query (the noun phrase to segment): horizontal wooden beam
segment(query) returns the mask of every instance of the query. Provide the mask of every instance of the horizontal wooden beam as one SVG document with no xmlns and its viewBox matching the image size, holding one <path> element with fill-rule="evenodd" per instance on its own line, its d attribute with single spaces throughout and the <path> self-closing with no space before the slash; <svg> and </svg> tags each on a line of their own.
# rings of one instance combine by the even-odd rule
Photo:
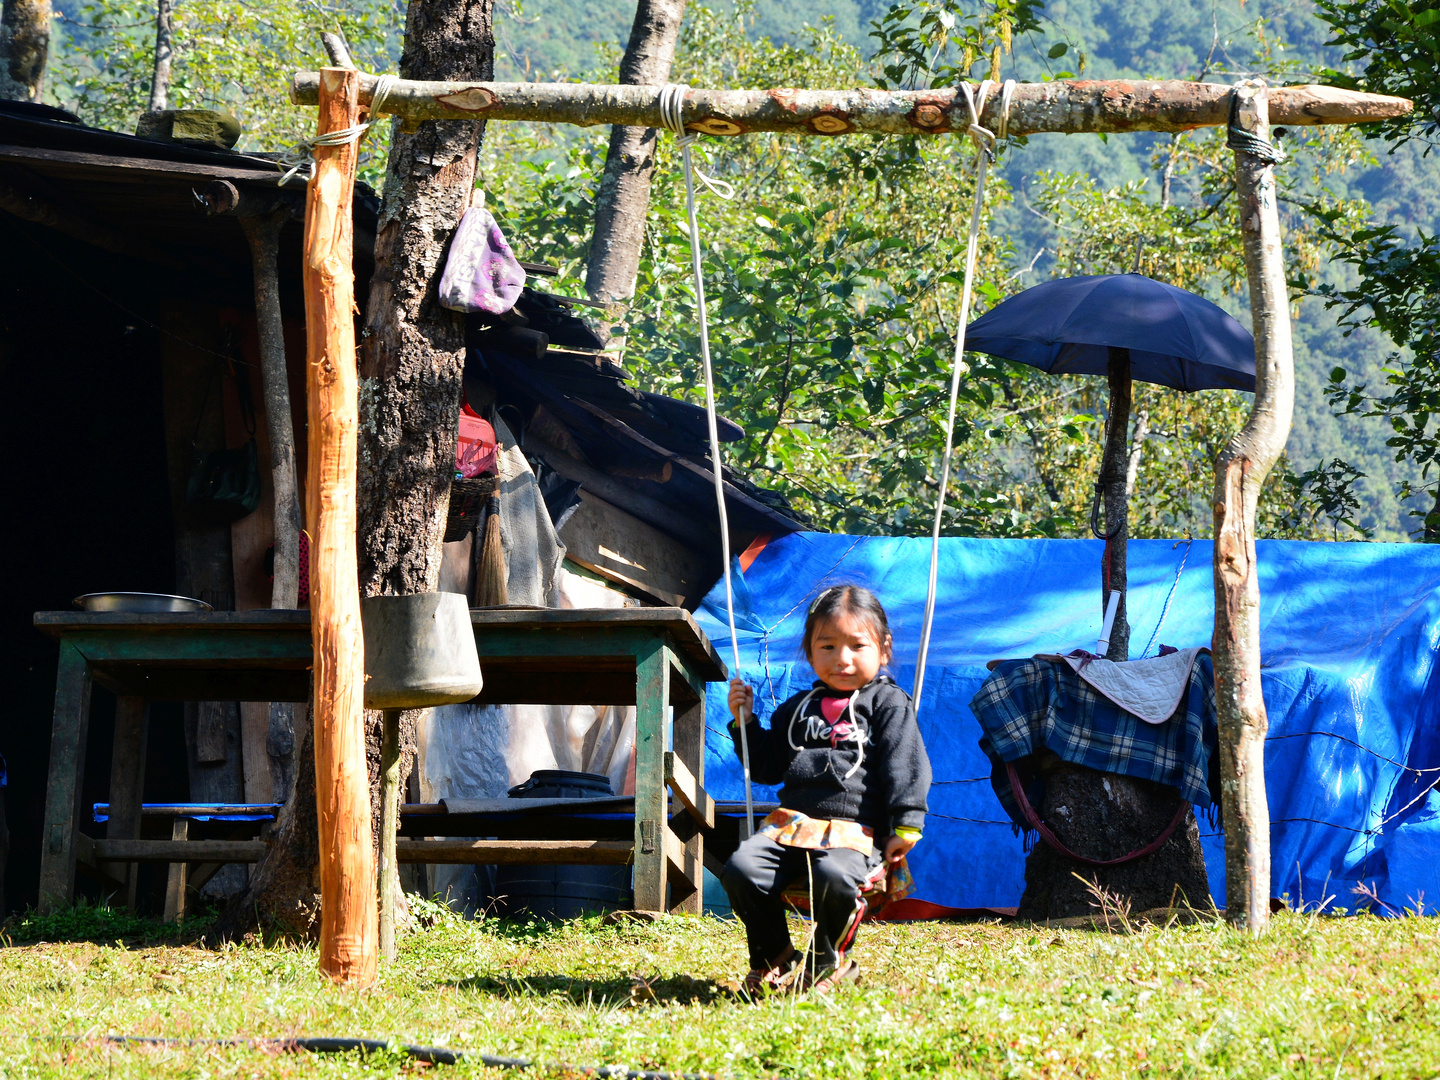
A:
<svg viewBox="0 0 1440 1080">
<path fill-rule="evenodd" d="M 722 137 L 765 131 L 802 135 L 966 133 L 970 121 L 964 95 L 956 88 L 917 91 L 847 90 L 713 90 L 694 88 L 685 93 L 683 114 L 687 130 Z M 1227 123 L 1231 86 L 1187 81 L 1065 80 L 1018 85 L 1012 98 L 1009 134 L 1151 131 L 1180 131 Z M 392 85 L 380 111 L 401 117 L 407 125 L 433 119 L 474 119 L 661 128 L 660 87 L 553 83 L 431 82 L 401 80 Z M 1404 115 L 1413 107 L 1409 100 L 1315 85 L 1272 88 L 1269 93 L 1271 125 L 1291 126 L 1374 122 Z M 318 104 L 319 72 L 305 71 L 292 76 L 291 98 L 300 105 Z M 991 100 L 980 117 L 993 131 L 1001 119 L 998 100 Z M 377 78 L 362 74 L 360 101 L 369 106 Z"/>
<path fill-rule="evenodd" d="M 396 860 L 400 863 L 583 865 L 625 865 L 633 861 L 633 841 L 613 840 L 396 840 Z"/>
<path fill-rule="evenodd" d="M 129 839 L 93 840 L 93 857 L 96 862 L 186 862 L 251 863 L 258 862 L 270 847 L 265 841 L 197 840 L 189 841 Z"/>
<path fill-rule="evenodd" d="M 664 757 L 665 781 L 690 814 L 707 829 L 714 829 L 714 802 L 681 759 L 672 751 L 667 751 Z"/>
</svg>

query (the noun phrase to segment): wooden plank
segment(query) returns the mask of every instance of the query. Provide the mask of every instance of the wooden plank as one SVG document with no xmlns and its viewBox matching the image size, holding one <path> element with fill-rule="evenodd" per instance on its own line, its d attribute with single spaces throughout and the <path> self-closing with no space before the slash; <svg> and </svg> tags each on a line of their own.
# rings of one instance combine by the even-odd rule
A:
<svg viewBox="0 0 1440 1080">
<path fill-rule="evenodd" d="M 81 801 L 92 684 L 86 659 L 73 643 L 62 641 L 60 648 L 42 843 L 38 908 L 41 913 L 51 913 L 69 905 L 73 899 L 75 875 L 75 847 L 82 810 Z"/>
<path fill-rule="evenodd" d="M 111 872 L 110 868 L 99 865 L 94 856 L 94 847 L 95 841 L 84 833 L 77 833 L 75 846 L 77 869 L 81 870 L 107 888 L 122 894 L 130 892 L 133 873 L 127 881 L 125 874 L 117 875 Z M 133 898 L 129 901 L 133 907 Z"/>
<path fill-rule="evenodd" d="M 706 791 L 697 782 L 690 769 L 675 750 L 665 753 L 665 777 L 667 785 L 694 818 L 708 828 L 714 828 L 714 802 Z M 677 716 L 675 739 L 679 742 L 679 719 Z"/>
<path fill-rule="evenodd" d="M 624 865 L 632 862 L 633 844 L 628 840 L 398 840 L 396 847 L 397 862 L 403 863 L 507 864 L 566 865 Z"/>
<path fill-rule="evenodd" d="M 282 175 L 280 169 L 273 163 L 236 155 L 236 163 L 255 161 L 254 168 L 237 168 L 233 166 L 198 164 L 113 155 L 9 145 L 0 145 L 0 158 L 40 165 L 61 166 L 46 172 L 76 172 L 93 175 L 95 169 L 103 170 L 107 181 L 121 180 L 142 183 L 165 179 L 190 181 L 196 178 L 221 179 L 274 186 Z"/>
<path fill-rule="evenodd" d="M 566 557 L 608 579 L 636 588 L 650 597 L 675 606 L 684 606 L 687 601 L 698 601 L 718 573 L 688 545 L 679 542 L 639 518 L 582 488 L 579 503 L 558 533 L 566 548 Z"/>
<path fill-rule="evenodd" d="M 668 880 L 671 890 L 670 914 L 703 914 L 703 862 L 701 856 L 691 851 L 687 843 L 666 828 L 664 832 L 664 840 Z"/>
<path fill-rule="evenodd" d="M 674 715 L 671 753 L 667 755 L 667 778 L 686 782 L 684 793 L 672 783 L 679 800 L 694 815 L 694 828 L 685 828 L 683 836 L 688 877 L 679 887 L 672 882 L 672 909 L 699 915 L 704 911 L 704 885 L 703 864 L 706 834 L 715 830 L 715 804 L 703 786 L 705 759 L 705 690 L 703 682 L 697 687 L 690 683 L 686 688 L 697 692 L 695 701 L 686 707 L 677 707 Z"/>
<path fill-rule="evenodd" d="M 117 700 L 109 792 L 109 801 L 106 835 L 109 839 L 139 838 L 148 738 L 148 703 L 142 698 L 122 695 Z M 136 869 L 132 867 L 125 873 L 124 898 L 127 905 L 133 909 L 136 897 L 137 879 Z"/>
<path fill-rule="evenodd" d="M 675 468 L 687 470 L 713 489 L 715 478 L 711 470 L 650 440 L 618 418 L 600 408 L 580 399 L 572 399 L 576 405 L 587 411 L 617 433 L 670 462 Z M 758 501 L 725 480 L 723 485 L 726 498 L 769 521 L 793 530 L 803 528 L 800 523 L 785 517 L 779 510 Z"/>
<path fill-rule="evenodd" d="M 671 655 L 665 637 L 656 635 L 636 658 L 635 839 L 634 905 L 636 910 L 661 912 L 666 910 L 666 871 L 665 838 L 668 834 L 664 758 L 666 746 L 666 707 L 670 699 Z"/>
<path fill-rule="evenodd" d="M 168 840 L 94 840 L 94 857 L 97 862 L 187 862 L 258 863 L 270 846 L 264 841 L 212 840 L 187 840 L 189 819 L 177 818 L 172 825 L 172 838 Z"/>
<path fill-rule="evenodd" d="M 189 803 L 176 805 L 142 807 L 139 814 L 143 818 L 165 819 L 179 817 L 194 819 L 201 817 L 234 814 L 278 813 L 282 804 L 268 803 L 250 804 L 206 803 Z M 109 804 L 102 804 L 97 808 L 102 812 L 111 814 Z"/>
<path fill-rule="evenodd" d="M 171 845 L 182 850 L 176 851 L 174 860 L 166 859 L 170 864 L 167 878 L 166 895 L 163 915 L 166 922 L 176 922 L 183 919 L 186 905 L 187 867 L 185 863 L 189 821 L 182 818 L 172 822 Z M 113 841 L 118 845 L 134 845 L 146 843 L 143 841 Z M 97 859 L 102 859 L 105 854 L 101 850 L 97 855 Z M 141 857 L 139 852 L 135 852 L 134 857 Z"/>
<path fill-rule="evenodd" d="M 241 743 L 244 796 L 248 804 L 269 804 L 273 797 L 273 784 L 266 745 L 269 729 L 270 702 L 266 701 L 240 701 Z"/>
</svg>

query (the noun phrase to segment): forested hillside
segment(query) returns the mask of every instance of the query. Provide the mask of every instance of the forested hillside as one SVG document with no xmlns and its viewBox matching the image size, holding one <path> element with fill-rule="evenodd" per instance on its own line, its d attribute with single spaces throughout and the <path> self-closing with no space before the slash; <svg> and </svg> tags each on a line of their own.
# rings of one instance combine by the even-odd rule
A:
<svg viewBox="0 0 1440 1080">
<path fill-rule="evenodd" d="M 1080 71 L 1092 77 L 1198 77 L 1227 81 L 1252 72 L 1301 72 L 1340 65 L 1338 50 L 1325 48 L 1328 33 L 1306 0 L 1162 0 L 1052 0 L 1040 15 L 1044 32 L 1017 37 L 1001 71 L 1022 79 Z M 1306 299 L 1296 319 L 1297 407 L 1288 457 L 1297 473 L 1340 457 L 1365 474 L 1354 486 L 1363 506 L 1356 518 L 1379 539 L 1403 540 L 1419 526 L 1394 494 L 1397 481 L 1415 472 L 1412 466 L 1396 464 L 1385 442 L 1392 432 L 1381 418 L 1333 417 L 1322 391 L 1336 366 L 1372 380 L 1392 350 L 1379 334 L 1365 329 L 1346 337 L 1320 299 Z M 1045 174 L 1088 174 L 1102 190 L 1140 184 L 1134 199 L 1157 201 L 1169 136 L 1133 135 L 1102 140 L 1093 136 L 1038 136 L 1006 155 L 1003 173 L 1015 197 L 995 209 L 990 232 L 1009 241 L 1009 273 L 1031 283 L 1057 271 L 1056 250 L 1082 222 L 1060 220 L 1037 202 Z M 529 0 L 498 23 L 505 64 L 534 78 L 553 72 L 597 76 L 612 64 L 627 37 L 633 6 L 625 0 Z M 1433 230 L 1440 221 L 1440 189 L 1432 166 L 1414 143 L 1390 157 L 1381 143 L 1366 146 L 1379 160 L 1358 159 L 1318 178 L 1337 200 L 1368 199 L 1376 220 Z M 875 48 L 868 31 L 889 5 L 873 0 L 759 0 L 751 11 L 717 8 L 744 23 L 747 35 L 805 47 L 808 26 L 824 25 L 868 56 Z M 1206 291 L 1249 325 L 1245 296 L 1216 287 Z M 1343 271 L 1322 260 L 1310 269 L 1316 283 L 1343 283 Z M 1132 269 L 1131 265 L 1085 267 L 1076 272 Z M 1047 55 L 1061 41 L 1070 47 L 1056 60 Z M 956 169 L 967 168 L 967 155 L 956 158 Z"/>
</svg>

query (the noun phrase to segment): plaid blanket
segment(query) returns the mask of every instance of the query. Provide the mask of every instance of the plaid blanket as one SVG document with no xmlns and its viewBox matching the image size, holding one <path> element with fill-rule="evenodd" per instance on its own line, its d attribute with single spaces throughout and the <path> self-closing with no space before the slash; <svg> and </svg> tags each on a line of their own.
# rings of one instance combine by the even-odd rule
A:
<svg viewBox="0 0 1440 1080">
<path fill-rule="evenodd" d="M 969 704 L 984 732 L 979 744 L 992 763 L 991 786 L 1014 822 L 1026 827 L 1010 790 L 1004 762 L 1020 762 L 1044 747 L 1070 763 L 1177 787 L 1184 799 L 1201 808 L 1219 804 L 1218 743 L 1212 659 L 1206 652 L 1196 658 L 1182 705 L 1165 724 L 1146 724 L 1103 697 L 1064 662 L 1038 659 L 1004 661 L 996 666 Z M 1031 798 L 1035 770 L 1022 767 L 1018 771 Z M 1030 801 L 1038 806 L 1038 794 Z"/>
</svg>

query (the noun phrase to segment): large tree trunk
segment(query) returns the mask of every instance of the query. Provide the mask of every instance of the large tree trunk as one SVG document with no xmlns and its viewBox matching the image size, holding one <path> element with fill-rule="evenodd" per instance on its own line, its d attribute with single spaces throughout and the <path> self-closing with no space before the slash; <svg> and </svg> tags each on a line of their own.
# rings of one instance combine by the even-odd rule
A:
<svg viewBox="0 0 1440 1080">
<path fill-rule="evenodd" d="M 686 128 L 705 135 L 734 136 L 760 130 L 802 135 L 885 134 L 966 134 L 970 120 L 966 101 L 960 90 L 946 88 L 920 91 L 837 90 L 689 90 L 683 99 Z M 1068 80 L 1016 86 L 1007 130 L 1011 136 L 1041 133 L 1180 131 L 1226 124 L 1230 88 L 1225 85 L 1184 81 Z M 412 123 L 435 118 L 661 127 L 660 87 L 529 83 L 488 83 L 454 80 L 447 82 L 400 82 L 389 91 L 383 111 Z M 1371 122 L 1406 115 L 1413 107 L 1409 100 L 1321 86 L 1290 86 L 1271 92 L 1272 121 L 1291 126 Z M 317 99 L 317 72 L 299 72 L 292 78 L 291 97 L 298 104 L 313 105 Z M 981 116 L 981 123 L 994 131 L 1002 108 L 995 94 Z M 361 104 L 369 104 L 377 78 L 363 76 Z"/>
<path fill-rule="evenodd" d="M 1270 883 L 1269 820 L 1264 777 L 1264 743 L 1268 722 L 1261 689 L 1258 567 L 1254 534 L 1257 502 L 1264 479 L 1283 451 L 1292 421 L 1294 389 L 1292 344 L 1273 166 L 1252 152 L 1236 149 L 1236 184 L 1256 350 L 1256 389 L 1251 417 L 1217 460 L 1214 499 L 1215 632 L 1213 642 L 1226 857 L 1227 918 L 1257 936 L 1268 926 Z M 1270 126 L 1265 83 L 1249 79 L 1235 88 L 1236 107 L 1232 125 L 1268 141 Z"/>
<path fill-rule="evenodd" d="M 1026 888 L 1017 914 L 1022 918 L 1039 920 L 1103 914 L 1102 908 L 1115 903 L 1136 914 L 1153 908 L 1189 905 L 1201 912 L 1212 907 L 1194 811 L 1188 811 L 1182 822 L 1156 852 L 1119 865 L 1100 867 L 1071 859 L 1038 840 L 1026 861 Z M 1116 858 L 1149 845 L 1172 821 L 1180 805 L 1180 794 L 1171 787 L 1118 775 L 1102 773 L 1056 760 L 1046 777 L 1045 795 L 1038 809 L 1041 819 L 1072 852 L 1097 860 Z"/>
<path fill-rule="evenodd" d="M 465 347 L 463 317 L 438 305 L 438 286 L 451 238 L 470 202 L 483 123 L 432 120 L 395 133 L 392 143 L 361 357 L 365 410 L 360 458 L 360 529 L 358 538 L 361 595 L 410 594 L 437 589 L 455 455 Z M 493 77 L 492 0 L 410 0 L 400 74 L 409 79 L 487 79 Z M 382 713 L 367 712 L 366 740 L 370 769 L 372 818 L 378 839 L 381 826 Z M 415 761 L 417 712 L 405 712 L 399 727 L 401 777 L 408 775 Z"/>
<path fill-rule="evenodd" d="M 0 100 L 40 101 L 43 86 L 43 77 L 48 55 L 51 15 L 51 0 L 4 0 L 0 10 Z"/>
<path fill-rule="evenodd" d="M 609 305 L 629 300 L 634 293 L 658 138 L 656 128 L 616 125 L 612 130 L 603 176 L 596 197 L 594 234 L 587 268 L 586 289 L 590 299 Z M 661 85 L 668 80 L 687 0 L 639 0 L 629 42 L 619 69 L 619 83 L 626 85 Z"/>
</svg>

